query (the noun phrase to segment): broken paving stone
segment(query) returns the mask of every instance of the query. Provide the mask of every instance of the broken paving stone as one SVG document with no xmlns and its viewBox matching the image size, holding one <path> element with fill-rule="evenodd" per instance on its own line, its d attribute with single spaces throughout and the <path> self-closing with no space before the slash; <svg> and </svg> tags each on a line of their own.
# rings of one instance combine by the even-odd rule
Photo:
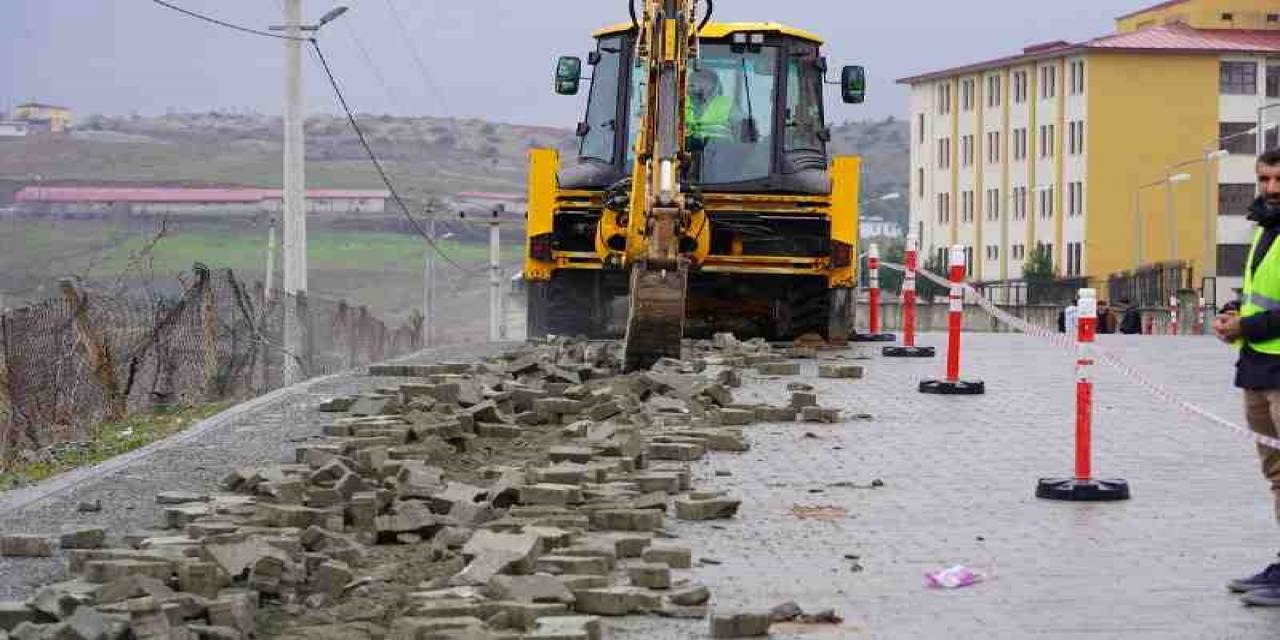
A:
<svg viewBox="0 0 1280 640">
<path fill-rule="evenodd" d="M 156 503 L 163 505 L 174 505 L 197 502 L 207 502 L 211 499 L 209 495 L 190 492 L 178 491 L 167 491 L 156 494 Z"/>
<path fill-rule="evenodd" d="M 21 534 L 7 534 L 0 537 L 0 557 L 51 557 L 53 552 L 51 541 L 45 536 Z"/>
<path fill-rule="evenodd" d="M 610 563 L 607 558 L 595 556 L 568 556 L 554 555 L 539 557 L 536 567 L 537 571 L 557 575 L 565 574 L 586 575 L 603 575 L 608 574 L 611 568 Z"/>
<path fill-rule="evenodd" d="M 675 501 L 676 516 L 678 520 L 699 521 L 733 518 L 741 505 L 741 500 L 722 498 L 711 498 L 709 499 L 679 499 Z"/>
<path fill-rule="evenodd" d="M 682 606 L 697 606 L 705 604 L 710 598 L 710 592 L 708 588 L 701 585 L 687 587 L 674 591 L 667 596 L 672 603 Z"/>
<path fill-rule="evenodd" d="M 521 637 L 526 640 L 600 640 L 604 638 L 601 620 L 593 616 L 552 616 L 538 619 L 532 632 Z"/>
<path fill-rule="evenodd" d="M 331 560 L 318 566 L 310 575 L 310 584 L 316 592 L 325 594 L 332 598 L 336 598 L 341 595 L 346 585 L 352 581 L 354 575 L 350 568 L 347 564 L 337 560 Z"/>
<path fill-rule="evenodd" d="M 393 622 L 387 640 L 417 640 L 421 638 L 448 638 L 445 632 L 467 629 L 481 630 L 484 625 L 483 620 L 473 617 L 435 618 L 409 617 L 403 617 L 397 619 Z"/>
<path fill-rule="evenodd" d="M 811 406 L 812 407 L 804 407 L 801 412 L 801 417 L 804 422 L 815 423 L 826 423 L 831 424 L 840 422 L 840 409 Z"/>
<path fill-rule="evenodd" d="M 12 601 L 0 601 L 0 631 L 8 630 L 11 631 L 19 625 L 25 622 L 35 622 L 38 612 L 27 606 L 24 602 Z"/>
<path fill-rule="evenodd" d="M 167 580 L 173 574 L 173 567 L 171 563 L 163 561 L 147 560 L 121 559 L 117 560 L 94 560 L 84 563 L 84 579 L 93 583 L 107 583 L 123 578 L 136 575 L 151 577 L 160 580 Z"/>
<path fill-rule="evenodd" d="M 573 604 L 576 599 L 572 592 L 559 577 L 547 574 L 535 574 L 531 575 L 519 576 L 498 575 L 493 577 L 486 586 L 486 593 L 493 599 L 535 603 L 556 603 Z"/>
<path fill-rule="evenodd" d="M 594 528 L 612 531 L 652 531 L 661 528 L 663 521 L 663 513 L 655 509 L 619 509 L 594 511 L 590 515 L 590 523 Z"/>
<path fill-rule="evenodd" d="M 77 504 L 77 512 L 86 513 L 94 513 L 102 511 L 102 505 L 100 500 L 95 499 L 91 501 L 82 501 Z"/>
<path fill-rule="evenodd" d="M 692 553 L 690 547 L 666 544 L 652 544 L 642 555 L 643 560 L 648 563 L 662 563 L 674 569 L 689 569 L 692 565 Z"/>
<path fill-rule="evenodd" d="M 519 488 L 519 502 L 523 505 L 547 505 L 562 506 L 583 503 L 583 493 L 580 487 L 567 484 L 540 483 L 532 485 L 526 485 Z"/>
<path fill-rule="evenodd" d="M 76 595 L 55 585 L 50 585 L 44 587 L 35 593 L 26 603 L 29 608 L 53 619 L 58 620 L 68 617 L 78 608 L 90 601 L 90 597 L 83 595 Z"/>
<path fill-rule="evenodd" d="M 83 527 L 65 526 L 59 538 L 59 546 L 63 549 L 95 549 L 104 546 L 106 539 L 106 529 L 99 527 Z"/>
<path fill-rule="evenodd" d="M 655 563 L 640 563 L 628 566 L 627 571 L 629 579 L 632 585 L 651 589 L 665 590 L 671 588 L 671 578 L 670 567 L 665 564 Z"/>
<path fill-rule="evenodd" d="M 584 463 L 590 462 L 595 456 L 595 450 L 589 447 L 560 446 L 550 448 L 547 453 L 548 459 L 553 463 L 569 462 Z"/>
<path fill-rule="evenodd" d="M 800 364 L 789 362 L 761 362 L 755 366 L 757 372 L 762 375 L 799 375 L 800 371 Z"/>
<path fill-rule="evenodd" d="M 324 413 L 341 413 L 349 411 L 357 398 L 346 396 L 348 397 L 336 397 L 325 399 L 318 404 L 317 411 Z"/>
<path fill-rule="evenodd" d="M 658 442 L 652 442 L 647 445 L 647 454 L 650 459 L 655 460 L 690 461 L 695 461 L 704 457 L 706 452 L 704 445 L 693 443 Z"/>
<path fill-rule="evenodd" d="M 752 409 L 724 408 L 719 411 L 720 424 L 727 426 L 746 426 L 754 423 L 756 418 L 756 411 Z"/>
<path fill-rule="evenodd" d="M 576 601 L 575 608 L 578 612 L 609 616 L 624 616 L 634 612 L 654 611 L 662 607 L 661 597 L 646 590 L 633 587 L 612 587 L 600 589 L 586 589 L 575 592 Z"/>
<path fill-rule="evenodd" d="M 746 613 L 722 614 L 716 613 L 711 618 L 711 637 L 718 638 L 761 637 L 769 635 L 770 618 L 769 614 L 759 613 Z"/>
<path fill-rule="evenodd" d="M 863 367 L 858 365 L 844 364 L 820 364 L 818 370 L 818 374 L 819 378 L 837 379 L 861 379 L 863 376 Z"/>
<path fill-rule="evenodd" d="M 818 399 L 817 394 L 810 392 L 798 391 L 791 394 L 790 401 L 790 406 L 797 410 L 801 410 L 807 407 L 814 407 L 818 406 Z"/>
</svg>

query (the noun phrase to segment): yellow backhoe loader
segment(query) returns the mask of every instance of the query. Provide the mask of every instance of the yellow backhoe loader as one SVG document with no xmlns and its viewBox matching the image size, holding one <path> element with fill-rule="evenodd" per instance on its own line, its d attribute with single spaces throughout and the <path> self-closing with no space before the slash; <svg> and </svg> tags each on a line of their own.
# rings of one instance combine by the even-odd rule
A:
<svg viewBox="0 0 1280 640">
<path fill-rule="evenodd" d="M 625 336 L 626 367 L 643 369 L 664 356 L 679 357 L 682 338 L 731 331 L 740 336 L 785 340 L 811 333 L 839 342 L 851 333 L 857 262 L 859 158 L 828 158 L 823 97 L 828 67 L 818 35 L 776 23 L 726 23 L 713 21 L 714 0 L 630 0 L 630 22 L 596 31 L 596 49 L 587 57 L 591 80 L 585 119 L 577 126 L 578 157 L 562 163 L 556 150 L 537 149 L 530 152 L 528 232 L 524 276 L 528 288 L 528 335 L 582 335 L 594 338 Z M 555 86 L 558 94 L 577 95 L 585 68 L 580 57 L 561 57 L 556 67 Z M 862 103 L 866 78 L 861 66 L 844 67 L 839 82 L 844 103 Z"/>
</svg>

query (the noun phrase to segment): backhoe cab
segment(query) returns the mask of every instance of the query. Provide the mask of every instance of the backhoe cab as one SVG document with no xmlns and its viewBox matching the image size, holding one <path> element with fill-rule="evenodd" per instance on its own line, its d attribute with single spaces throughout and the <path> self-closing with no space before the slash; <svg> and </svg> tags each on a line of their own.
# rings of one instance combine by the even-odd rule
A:
<svg viewBox="0 0 1280 640">
<path fill-rule="evenodd" d="M 805 31 L 773 23 L 712 23 L 698 31 L 698 56 L 689 63 L 684 111 L 685 162 L 678 178 L 690 220 L 680 231 L 679 250 L 689 267 L 682 333 L 692 338 L 729 330 L 744 338 L 790 339 L 812 333 L 839 342 L 851 332 L 858 234 L 859 158 L 828 158 L 830 132 L 825 123 L 823 98 L 827 71 L 820 38 Z M 600 30 L 585 66 L 580 58 L 560 57 L 555 74 L 556 93 L 576 95 L 586 66 L 591 79 L 584 120 L 577 126 L 577 156 L 562 163 L 554 150 L 534 150 L 531 155 L 529 229 L 525 273 L 529 288 L 528 330 L 532 338 L 550 334 L 619 337 L 626 329 L 632 248 L 638 241 L 629 210 L 638 136 L 645 120 L 646 60 L 637 58 L 637 30 L 630 24 Z M 844 67 L 838 83 L 845 103 L 861 103 L 865 94 L 865 75 L 861 67 Z"/>
</svg>

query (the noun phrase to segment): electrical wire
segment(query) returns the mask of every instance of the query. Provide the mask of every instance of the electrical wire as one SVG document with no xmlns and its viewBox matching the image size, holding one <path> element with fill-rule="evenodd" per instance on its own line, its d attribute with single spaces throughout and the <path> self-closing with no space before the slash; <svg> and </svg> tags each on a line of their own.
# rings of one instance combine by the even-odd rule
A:
<svg viewBox="0 0 1280 640">
<path fill-rule="evenodd" d="M 338 101 L 362 146 L 384 185 L 403 214 L 413 228 L 427 243 L 431 249 L 447 263 L 466 274 L 477 274 L 484 270 L 466 268 L 449 256 L 420 224 L 399 194 L 385 169 L 373 150 L 348 103 L 332 70 L 315 37 L 299 38 L 255 30 L 230 23 L 185 9 L 161 0 L 151 0 L 156 4 L 212 24 L 251 34 L 278 39 L 309 42 L 313 48 Z"/>
<path fill-rule="evenodd" d="M 250 28 L 228 22 L 184 8 L 162 0 L 152 0 L 155 4 L 200 20 L 220 26 L 253 35 L 291 41 L 308 41 L 312 38 L 288 36 Z"/>
<path fill-rule="evenodd" d="M 442 117 L 449 118 L 450 110 L 445 94 L 436 83 L 407 30 L 406 23 L 393 0 L 384 0 L 391 13 L 405 46 L 410 50 L 411 56 L 422 77 L 425 86 L 439 102 L 444 111 Z M 459 134 L 455 123 L 455 135 Z"/>
<path fill-rule="evenodd" d="M 374 152 L 348 103 L 332 70 L 317 40 L 311 39 L 311 44 L 335 94 L 347 118 L 380 178 L 404 216 L 419 235 L 426 241 L 433 251 L 447 263 L 465 273 L 478 273 L 483 270 L 468 269 L 457 262 L 441 249 L 436 240 L 421 225 L 399 194 L 382 164 Z"/>
</svg>

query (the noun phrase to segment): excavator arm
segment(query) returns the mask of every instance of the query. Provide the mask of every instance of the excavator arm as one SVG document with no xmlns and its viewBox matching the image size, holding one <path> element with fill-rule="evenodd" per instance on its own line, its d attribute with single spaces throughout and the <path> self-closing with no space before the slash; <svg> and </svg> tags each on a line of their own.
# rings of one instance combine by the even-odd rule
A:
<svg viewBox="0 0 1280 640">
<path fill-rule="evenodd" d="M 681 254 L 681 240 L 689 226 L 690 217 L 702 206 L 686 190 L 686 171 L 689 160 L 686 139 L 687 74 L 698 58 L 699 0 L 643 0 L 642 10 L 637 13 L 632 0 L 632 13 L 637 29 L 635 62 L 641 82 L 643 100 L 635 138 L 635 161 L 632 173 L 625 260 L 630 270 L 630 304 L 624 350 L 627 370 L 646 368 L 663 357 L 679 357 L 683 335 L 689 263 Z M 706 23 L 712 7 L 711 0 L 707 0 Z"/>
</svg>

